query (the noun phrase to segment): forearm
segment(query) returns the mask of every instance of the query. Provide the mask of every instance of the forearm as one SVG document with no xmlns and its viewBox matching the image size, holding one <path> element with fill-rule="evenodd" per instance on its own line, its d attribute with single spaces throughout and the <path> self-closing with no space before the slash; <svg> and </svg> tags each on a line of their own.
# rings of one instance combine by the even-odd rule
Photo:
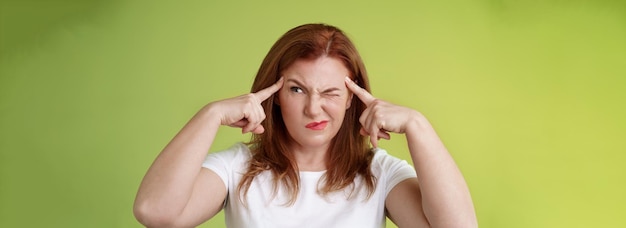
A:
<svg viewBox="0 0 626 228">
<path fill-rule="evenodd" d="M 209 106 L 205 106 L 190 120 L 162 151 L 149 169 L 142 182 L 137 195 L 135 203 L 135 210 L 144 213 L 155 214 L 159 217 L 164 217 L 175 216 L 181 213 L 189 199 L 197 176 L 200 171 L 202 163 L 214 139 L 220 124 L 219 119 L 214 118 L 211 114 Z"/>
<path fill-rule="evenodd" d="M 475 212 L 469 190 L 465 181 L 458 167 L 431 125 L 421 114 L 417 113 L 407 128 L 406 135 L 409 148 L 411 155 L 418 177 L 422 198 L 422 205 L 424 213 L 432 227 L 477 227 Z"/>
</svg>

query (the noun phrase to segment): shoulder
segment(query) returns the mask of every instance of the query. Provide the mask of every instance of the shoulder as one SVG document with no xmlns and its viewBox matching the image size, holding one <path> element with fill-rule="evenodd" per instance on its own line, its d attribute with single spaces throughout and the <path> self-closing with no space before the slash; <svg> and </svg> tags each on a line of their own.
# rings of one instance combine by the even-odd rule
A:
<svg viewBox="0 0 626 228">
<path fill-rule="evenodd" d="M 391 155 L 385 150 L 378 148 L 373 149 L 374 155 L 371 165 L 372 172 L 378 179 L 379 185 L 382 185 L 386 196 L 391 190 L 395 185 L 406 179 L 411 178 L 417 177 L 415 170 L 407 161 L 401 159 Z"/>
<path fill-rule="evenodd" d="M 372 160 L 372 168 L 375 172 L 375 169 L 379 169 L 382 171 L 388 171 L 391 169 L 402 167 L 411 167 L 406 161 L 396 157 L 388 153 L 385 149 L 379 148 L 376 148 L 372 149 L 374 156 Z"/>
<path fill-rule="evenodd" d="M 226 159 L 231 158 L 244 157 L 248 157 L 248 159 L 251 155 L 251 151 L 249 147 L 245 144 L 243 142 L 239 142 L 226 149 L 210 153 L 208 156 L 214 156 L 221 157 Z"/>
<path fill-rule="evenodd" d="M 203 164 L 204 167 L 207 167 L 212 164 L 214 165 L 217 163 L 226 166 L 236 167 L 236 166 L 246 162 L 250 159 L 251 155 L 250 149 L 245 143 L 239 142 L 224 150 L 213 152 L 208 154 Z"/>
</svg>

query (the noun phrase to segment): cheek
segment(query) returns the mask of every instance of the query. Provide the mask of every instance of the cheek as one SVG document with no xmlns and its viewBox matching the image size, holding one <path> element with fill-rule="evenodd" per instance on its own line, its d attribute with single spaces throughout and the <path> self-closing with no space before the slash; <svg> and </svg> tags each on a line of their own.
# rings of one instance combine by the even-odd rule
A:
<svg viewBox="0 0 626 228">
<path fill-rule="evenodd" d="M 347 107 L 347 100 L 346 102 L 345 98 L 338 98 L 336 99 L 328 99 L 325 103 L 327 112 L 335 114 L 344 115 L 346 111 Z"/>
<path fill-rule="evenodd" d="M 297 112 L 299 108 L 302 108 L 299 106 L 302 106 L 302 101 L 299 101 L 296 97 L 290 96 L 289 96 L 285 93 L 286 94 L 279 94 L 278 99 L 281 111 L 283 114 L 283 118 L 288 118 L 292 115 L 290 114 Z"/>
<path fill-rule="evenodd" d="M 331 104 L 334 106 L 342 108 L 347 108 L 349 105 L 349 103 L 351 96 L 340 96 L 336 97 L 332 97 L 327 99 L 329 101 L 327 102 Z"/>
</svg>

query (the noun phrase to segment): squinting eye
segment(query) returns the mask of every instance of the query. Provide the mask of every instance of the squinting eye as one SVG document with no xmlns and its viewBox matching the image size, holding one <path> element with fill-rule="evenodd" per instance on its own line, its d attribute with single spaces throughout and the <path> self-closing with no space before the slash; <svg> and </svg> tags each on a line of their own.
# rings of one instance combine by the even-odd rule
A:
<svg viewBox="0 0 626 228">
<path fill-rule="evenodd" d="M 297 93 L 302 93 L 303 91 L 301 88 L 297 87 L 290 87 L 290 91 Z"/>
</svg>

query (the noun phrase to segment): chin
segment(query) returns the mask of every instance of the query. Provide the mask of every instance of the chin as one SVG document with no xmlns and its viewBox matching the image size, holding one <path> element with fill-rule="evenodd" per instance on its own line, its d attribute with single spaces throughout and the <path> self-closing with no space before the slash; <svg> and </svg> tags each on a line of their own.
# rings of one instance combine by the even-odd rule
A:
<svg viewBox="0 0 626 228">
<path fill-rule="evenodd" d="M 328 138 L 327 136 L 316 135 L 318 136 L 305 136 L 300 139 L 301 140 L 296 140 L 297 143 L 304 147 L 317 147 L 328 146 L 330 143 L 332 138 Z"/>
</svg>

